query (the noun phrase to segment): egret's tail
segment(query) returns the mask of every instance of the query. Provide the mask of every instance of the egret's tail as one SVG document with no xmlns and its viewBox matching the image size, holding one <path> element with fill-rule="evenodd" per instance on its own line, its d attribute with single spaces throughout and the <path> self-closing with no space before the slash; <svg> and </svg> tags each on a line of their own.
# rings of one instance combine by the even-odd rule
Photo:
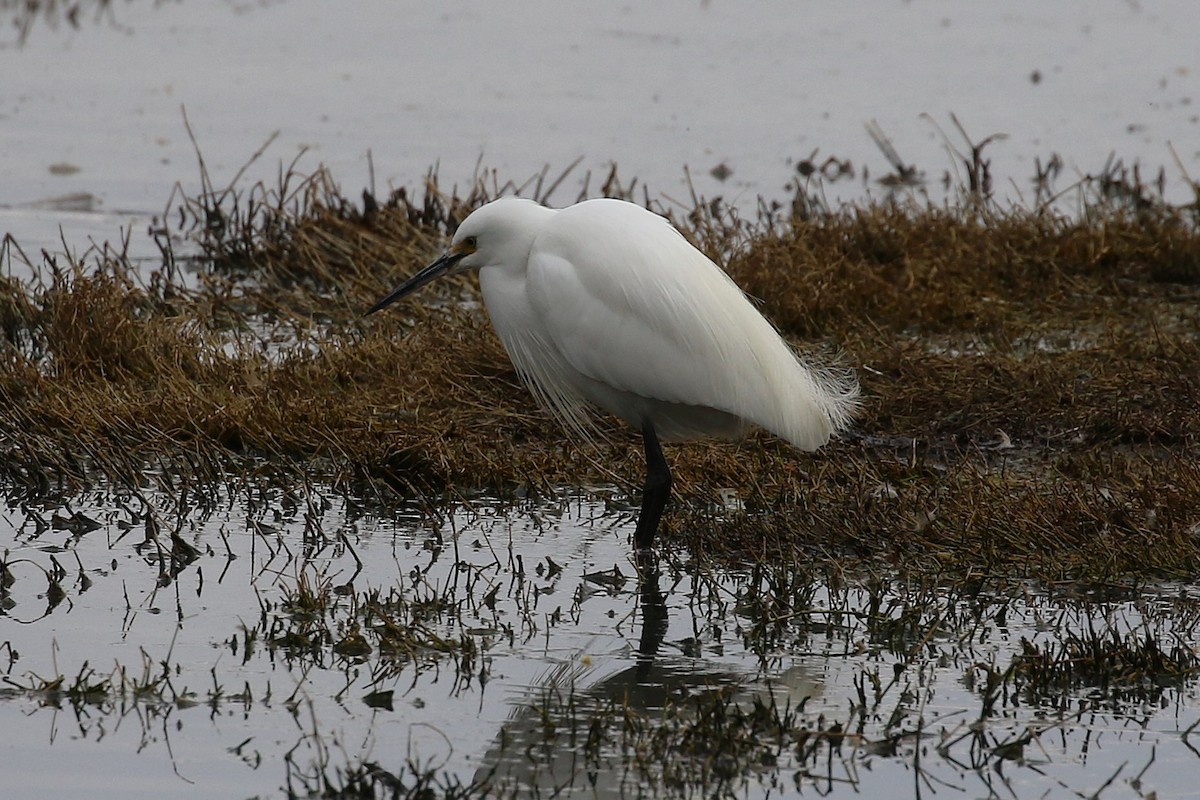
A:
<svg viewBox="0 0 1200 800">
<path fill-rule="evenodd" d="M 767 426 L 774 432 L 801 449 L 814 450 L 826 444 L 832 436 L 848 428 L 861 407 L 861 394 L 858 382 L 852 370 L 846 367 L 813 365 L 798 357 L 795 386 L 777 426 Z"/>
<path fill-rule="evenodd" d="M 835 435 L 848 427 L 861 410 L 862 403 L 860 386 L 854 373 L 850 368 L 833 366 L 816 367 L 804 365 L 818 388 L 819 402 L 829 421 L 830 427 L 830 435 Z"/>
</svg>

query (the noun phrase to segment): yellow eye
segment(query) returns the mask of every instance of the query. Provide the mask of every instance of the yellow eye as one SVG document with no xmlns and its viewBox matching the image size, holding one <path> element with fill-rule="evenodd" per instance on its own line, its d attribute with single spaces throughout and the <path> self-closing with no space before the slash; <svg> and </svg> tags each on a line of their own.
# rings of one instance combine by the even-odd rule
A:
<svg viewBox="0 0 1200 800">
<path fill-rule="evenodd" d="M 448 253 L 456 258 L 462 258 L 471 255 L 476 252 L 477 246 L 477 239 L 473 235 L 462 239 L 452 244 Z"/>
</svg>

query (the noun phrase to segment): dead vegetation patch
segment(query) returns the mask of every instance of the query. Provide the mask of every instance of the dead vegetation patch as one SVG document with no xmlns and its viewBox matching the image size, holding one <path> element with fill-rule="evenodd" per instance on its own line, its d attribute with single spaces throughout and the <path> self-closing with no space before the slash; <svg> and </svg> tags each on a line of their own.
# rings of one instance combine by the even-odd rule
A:
<svg viewBox="0 0 1200 800">
<path fill-rule="evenodd" d="M 741 224 L 712 204 L 687 217 L 688 234 L 715 255 L 729 254 L 729 271 L 788 337 L 826 358 L 835 352 L 858 371 L 868 401 L 852 434 L 815 455 L 798 454 L 764 434 L 740 443 L 692 444 L 670 448 L 680 502 L 667 513 L 673 539 L 707 558 L 809 557 L 813 552 L 1052 574 L 1194 573 L 1200 541 L 1200 473 L 1196 466 L 1200 401 L 1200 234 L 1189 209 L 1094 207 L 1081 217 L 989 208 L 979 202 L 948 209 L 883 203 L 789 220 L 777 217 Z M 173 218 L 203 249 L 195 272 L 165 244 L 163 268 L 147 276 L 111 250 L 34 263 L 9 239 L 0 253 L 7 277 L 0 281 L 0 441 L 4 478 L 30 491 L 94 481 L 143 482 L 148 464 L 200 480 L 241 468 L 247 457 L 372 493 L 443 495 L 463 488 L 551 490 L 560 485 L 612 483 L 633 489 L 643 469 L 635 435 L 604 419 L 596 444 L 571 443 L 521 386 L 468 278 L 431 286 L 399 312 L 365 319 L 361 313 L 398 278 L 434 256 L 462 216 L 489 196 L 521 187 L 480 184 L 464 196 L 445 196 L 432 175 L 423 191 L 352 203 L 320 172 L 271 191 L 214 192 L 179 201 Z M 557 180 L 523 188 L 543 198 Z M 603 192 L 623 194 L 614 172 Z"/>
</svg>

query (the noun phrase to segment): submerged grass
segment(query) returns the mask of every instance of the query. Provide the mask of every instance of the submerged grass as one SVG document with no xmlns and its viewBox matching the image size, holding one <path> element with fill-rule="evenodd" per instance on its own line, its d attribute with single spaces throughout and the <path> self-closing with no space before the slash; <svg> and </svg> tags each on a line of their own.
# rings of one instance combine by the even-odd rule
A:
<svg viewBox="0 0 1200 800">
<path fill-rule="evenodd" d="M 344 766 L 326 762 L 292 776 L 300 797 L 320 786 L 354 786 L 355 795 L 409 796 L 407 788 L 434 782 L 449 796 L 519 797 L 594 792 L 625 796 L 731 797 L 842 786 L 871 795 L 873 771 L 896 759 L 928 785 L 1008 784 L 1005 767 L 1041 775 L 1096 748 L 1088 734 L 1044 745 L 1062 732 L 1093 724 L 1108 732 L 1132 718 L 1142 730 L 1147 709 L 1167 708 L 1194 687 L 1200 664 L 1194 648 L 1197 600 L 1147 592 L 1132 604 L 1065 594 L 1053 598 L 1011 581 L 960 581 L 876 576 L 850 587 L 831 572 L 823 575 L 786 565 L 761 565 L 748 573 L 721 576 L 670 564 L 707 623 L 686 643 L 687 665 L 665 654 L 594 672 L 590 657 L 558 659 L 514 707 L 467 784 L 465 774 L 439 774 L 437 761 L 392 758 L 389 766 L 352 760 Z M 716 664 L 739 637 L 758 656 L 764 681 L 726 671 Z M 358 661 L 375 679 L 387 682 L 392 655 L 381 648 Z M 468 624 L 460 602 L 450 601 L 433 613 L 437 624 Z M 328 620 L 347 619 L 373 602 L 370 590 L 335 610 Z M 849 683 L 822 680 L 830 664 L 854 665 Z M 391 708 L 393 691 L 378 691 L 362 699 L 373 708 Z M 471 626 L 479 640 L 479 661 L 485 663 L 495 640 Z M 947 709 L 946 674 L 967 693 Z M 324 644 L 325 656 L 337 654 L 337 645 Z"/>
<path fill-rule="evenodd" d="M 788 218 L 777 208 L 748 223 L 715 202 L 676 217 L 689 236 L 721 261 L 789 339 L 856 368 L 867 398 L 853 432 L 816 455 L 799 454 L 764 433 L 740 443 L 700 443 L 670 448 L 680 503 L 668 510 L 669 541 L 687 545 L 700 559 L 750 559 L 855 554 L 911 567 L 1095 578 L 1195 571 L 1200 562 L 1200 461 L 1200 239 L 1193 208 L 1169 208 L 1135 193 L 1140 203 L 1095 202 L 1077 216 L 997 207 L 972 196 L 953 208 L 885 202 Z M 184 486 L 250 470 L 313 474 L 360 492 L 441 495 L 474 488 L 523 493 L 568 484 L 637 485 L 642 468 L 634 434 L 605 419 L 597 443 L 576 445 L 532 403 L 486 319 L 471 279 L 447 280 L 396 313 L 365 319 L 361 313 L 402 274 L 427 261 L 466 213 L 492 195 L 519 190 L 545 199 L 562 182 L 545 175 L 521 187 L 483 179 L 466 194 L 445 194 L 431 173 L 423 191 L 352 203 L 322 171 L 304 178 L 290 172 L 276 189 L 213 190 L 176 202 L 177 232 L 162 226 L 163 268 L 147 276 L 108 248 L 34 261 L 9 238 L 0 253 L 0 440 L 4 478 L 32 492 L 108 479 L 140 486 L 150 465 L 161 480 Z M 197 270 L 174 254 L 170 236 L 191 235 L 203 250 Z M 628 196 L 613 172 L 601 193 Z"/>
</svg>

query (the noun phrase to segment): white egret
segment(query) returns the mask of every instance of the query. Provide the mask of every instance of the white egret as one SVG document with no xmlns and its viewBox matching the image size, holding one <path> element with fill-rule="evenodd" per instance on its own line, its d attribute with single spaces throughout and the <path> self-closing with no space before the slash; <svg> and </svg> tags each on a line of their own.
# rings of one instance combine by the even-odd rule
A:
<svg viewBox="0 0 1200 800">
<path fill-rule="evenodd" d="M 858 405 L 858 386 L 852 375 L 805 364 L 725 273 L 660 216 L 634 204 L 611 199 L 590 200 L 556 211 L 526 199 L 500 198 L 474 211 L 460 224 L 446 252 L 374 305 L 367 313 L 376 312 L 440 276 L 478 269 L 483 299 L 493 325 L 515 367 L 538 401 L 574 432 L 589 435 L 588 403 L 620 417 L 642 433 L 647 467 L 642 503 L 633 539 L 637 550 L 649 549 L 671 490 L 672 477 L 659 441 L 709 436 L 734 438 L 759 425 L 804 450 L 816 450 L 848 424 Z"/>
</svg>

